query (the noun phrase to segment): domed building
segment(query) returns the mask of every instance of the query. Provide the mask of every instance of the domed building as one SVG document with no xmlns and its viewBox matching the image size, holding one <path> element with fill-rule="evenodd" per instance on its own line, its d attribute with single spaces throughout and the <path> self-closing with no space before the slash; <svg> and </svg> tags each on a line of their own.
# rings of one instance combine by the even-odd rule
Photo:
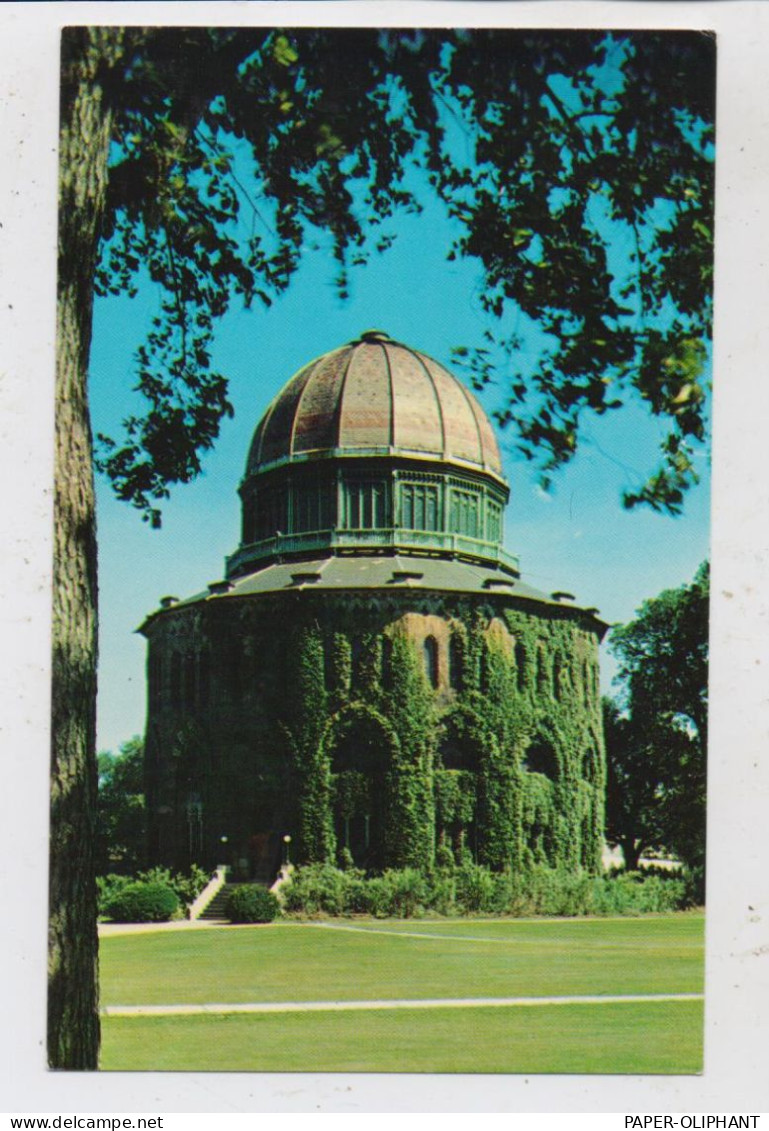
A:
<svg viewBox="0 0 769 1131">
<path fill-rule="evenodd" d="M 597 653 L 606 625 L 565 592 L 541 593 L 522 581 L 518 561 L 502 548 L 507 486 L 492 425 L 474 396 L 443 365 L 377 331 L 371 331 L 301 368 L 273 401 L 255 430 L 241 486 L 242 537 L 220 580 L 190 599 L 165 598 L 141 628 L 149 643 L 146 772 L 150 861 L 177 867 L 230 863 L 240 876 L 268 881 L 277 873 L 286 836 L 294 862 L 347 859 L 369 870 L 433 864 L 438 845 L 496 869 L 519 869 L 534 861 L 590 870 L 600 867 L 605 779 Z"/>
</svg>

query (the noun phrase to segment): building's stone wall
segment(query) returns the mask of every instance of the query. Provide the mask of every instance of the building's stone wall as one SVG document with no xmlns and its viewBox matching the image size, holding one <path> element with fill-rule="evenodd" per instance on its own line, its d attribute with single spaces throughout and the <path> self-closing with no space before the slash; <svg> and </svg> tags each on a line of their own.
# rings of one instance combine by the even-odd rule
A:
<svg viewBox="0 0 769 1131">
<path fill-rule="evenodd" d="M 146 758 L 151 861 L 175 865 L 232 863 L 249 875 L 265 876 L 278 862 L 283 834 L 293 836 L 292 854 L 300 858 L 334 857 L 346 840 L 359 862 L 373 868 L 405 863 L 430 864 L 439 841 L 495 867 L 520 867 L 536 859 L 553 865 L 597 867 L 601 844 L 605 779 L 598 682 L 596 621 L 575 609 L 518 601 L 511 597 L 406 591 L 304 592 L 235 599 L 227 597 L 165 610 L 147 625 L 149 699 Z"/>
</svg>

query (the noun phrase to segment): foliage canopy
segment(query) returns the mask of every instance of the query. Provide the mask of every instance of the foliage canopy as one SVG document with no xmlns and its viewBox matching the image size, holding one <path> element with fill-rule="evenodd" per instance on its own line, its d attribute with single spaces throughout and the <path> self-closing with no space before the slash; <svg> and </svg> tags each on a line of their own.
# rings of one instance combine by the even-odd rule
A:
<svg viewBox="0 0 769 1131">
<path fill-rule="evenodd" d="M 133 874 L 144 863 L 145 811 L 143 768 L 143 741 L 136 736 L 121 745 L 119 755 L 104 751 L 98 755 L 99 784 L 96 870 L 99 875 L 114 872 Z"/>
<path fill-rule="evenodd" d="M 618 679 L 624 686 L 622 709 L 608 700 L 604 713 L 608 769 L 607 834 L 621 844 L 630 868 L 643 848 L 664 846 L 675 853 L 698 875 L 700 884 L 704 881 L 708 676 L 708 629 L 709 569 L 704 562 L 692 582 L 643 603 L 635 620 L 613 631 L 610 644 L 620 663 Z"/>
<path fill-rule="evenodd" d="M 623 500 L 677 513 L 693 481 L 692 448 L 706 433 L 704 371 L 710 330 L 712 266 L 714 39 L 703 33 L 611 33 L 587 31 L 115 28 L 121 47 L 104 85 L 113 118 L 109 179 L 97 287 L 101 293 L 132 293 L 146 274 L 160 288 L 162 304 L 136 360 L 141 409 L 127 419 L 119 441 L 99 437 L 100 464 L 122 496 L 156 522 L 169 484 L 194 478 L 229 406 L 226 378 L 210 366 L 213 327 L 235 297 L 270 304 L 285 287 L 320 231 L 329 234 L 341 293 L 347 294 L 349 268 L 391 245 L 397 210 L 420 210 L 433 192 L 460 225 L 448 258 L 471 257 L 481 265 L 487 325 L 481 343 L 459 344 L 454 353 L 478 387 L 496 378 L 508 399 L 498 418 L 517 427 L 519 447 L 546 479 L 574 455 L 585 415 L 609 412 L 637 399 L 666 425 L 659 467 Z M 82 49 L 82 28 L 65 38 L 65 57 Z"/>
</svg>

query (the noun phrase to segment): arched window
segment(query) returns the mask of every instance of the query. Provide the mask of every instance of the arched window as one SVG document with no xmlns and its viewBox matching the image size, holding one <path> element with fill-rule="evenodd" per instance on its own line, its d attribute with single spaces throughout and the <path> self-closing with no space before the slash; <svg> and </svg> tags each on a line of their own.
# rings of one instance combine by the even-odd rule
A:
<svg viewBox="0 0 769 1131">
<path fill-rule="evenodd" d="M 562 681 L 563 677 L 562 666 L 560 657 L 556 655 L 553 661 L 553 694 L 556 700 L 560 700 L 562 691 Z"/>
<path fill-rule="evenodd" d="M 382 684 L 385 689 L 389 690 L 392 685 L 392 663 L 393 643 L 391 637 L 385 635 L 382 639 L 382 649 L 381 653 L 382 663 Z"/>
<path fill-rule="evenodd" d="M 162 688 L 162 675 L 161 658 L 157 651 L 151 650 L 148 662 L 148 675 L 149 695 L 152 702 L 157 702 L 161 694 Z"/>
<path fill-rule="evenodd" d="M 485 693 L 489 691 L 490 684 L 491 666 L 488 644 L 484 641 L 479 660 L 479 684 L 481 692 Z"/>
<path fill-rule="evenodd" d="M 463 653 L 462 642 L 457 634 L 453 634 L 450 638 L 449 645 L 449 686 L 456 690 L 462 690 L 463 684 L 463 679 L 464 657 Z"/>
<path fill-rule="evenodd" d="M 430 635 L 425 638 L 423 645 L 423 657 L 426 675 L 432 687 L 437 689 L 439 681 L 438 654 L 438 645 L 434 636 Z"/>
<path fill-rule="evenodd" d="M 183 701 L 185 709 L 194 709 L 196 702 L 196 660 L 195 656 L 188 656 L 184 662 L 184 678 Z"/>
<path fill-rule="evenodd" d="M 170 674 L 170 691 L 171 705 L 173 709 L 177 710 L 181 707 L 182 685 L 182 662 L 181 657 L 178 653 L 174 652 L 171 657 Z"/>
<path fill-rule="evenodd" d="M 387 810 L 387 773 L 393 754 L 391 741 L 379 721 L 360 715 L 336 722 L 332 731 L 329 747 L 333 785 L 335 823 L 338 848 L 347 848 L 358 866 L 381 869 L 384 861 L 385 843 L 385 818 Z"/>
<path fill-rule="evenodd" d="M 515 647 L 515 657 L 517 686 L 520 693 L 525 689 L 526 677 L 526 667 L 527 657 L 525 647 L 519 642 Z"/>
<path fill-rule="evenodd" d="M 558 776 L 558 762 L 554 749 L 550 743 L 543 741 L 534 741 L 525 752 L 523 767 L 527 772 L 540 774 L 554 781 Z"/>
<path fill-rule="evenodd" d="M 210 658 L 209 653 L 204 651 L 199 656 L 199 704 L 202 709 L 206 709 L 209 705 L 210 699 Z"/>
<path fill-rule="evenodd" d="M 363 642 L 360 636 L 353 636 L 350 641 L 351 675 L 351 683 L 353 687 L 359 687 L 361 680 L 361 669 L 364 657 L 364 651 Z"/>
<path fill-rule="evenodd" d="M 229 647 L 226 656 L 226 675 L 229 694 L 232 701 L 237 702 L 241 699 L 243 683 L 243 655 L 241 645 L 237 642 L 232 642 Z"/>
<path fill-rule="evenodd" d="M 540 695 L 545 695 L 548 691 L 548 666 L 544 646 L 540 644 L 537 648 L 536 655 L 536 678 L 537 690 Z"/>
</svg>

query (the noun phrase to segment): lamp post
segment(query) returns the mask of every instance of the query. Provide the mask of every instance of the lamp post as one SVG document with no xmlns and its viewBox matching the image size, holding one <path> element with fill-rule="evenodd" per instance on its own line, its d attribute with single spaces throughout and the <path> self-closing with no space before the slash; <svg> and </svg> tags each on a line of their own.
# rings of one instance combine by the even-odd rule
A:
<svg viewBox="0 0 769 1131">
<path fill-rule="evenodd" d="M 285 860 L 284 862 L 287 867 L 290 863 L 290 850 L 291 836 L 287 833 L 283 838 L 283 842 L 285 846 Z"/>
</svg>

